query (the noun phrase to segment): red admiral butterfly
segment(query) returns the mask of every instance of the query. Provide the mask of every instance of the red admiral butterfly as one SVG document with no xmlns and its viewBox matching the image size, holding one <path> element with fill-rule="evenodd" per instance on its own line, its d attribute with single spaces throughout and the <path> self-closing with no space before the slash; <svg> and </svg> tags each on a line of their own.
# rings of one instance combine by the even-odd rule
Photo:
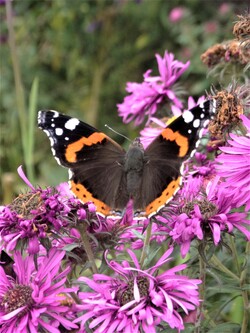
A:
<svg viewBox="0 0 250 333">
<path fill-rule="evenodd" d="M 130 199 L 133 199 L 134 216 L 138 218 L 150 218 L 169 202 L 178 189 L 181 183 L 181 171 L 183 163 L 191 154 L 198 143 L 198 139 L 201 135 L 201 129 L 206 126 L 215 110 L 215 100 L 209 100 L 185 112 L 167 126 L 153 141 L 145 150 L 137 137 L 133 142 L 127 152 L 117 143 L 103 133 L 91 126 L 77 119 L 64 115 L 52 110 L 39 112 L 38 121 L 39 127 L 48 135 L 51 142 L 52 152 L 58 163 L 69 169 L 70 178 L 69 182 L 71 190 L 83 203 L 92 201 L 96 206 L 97 213 L 103 216 L 121 216 Z"/>
</svg>

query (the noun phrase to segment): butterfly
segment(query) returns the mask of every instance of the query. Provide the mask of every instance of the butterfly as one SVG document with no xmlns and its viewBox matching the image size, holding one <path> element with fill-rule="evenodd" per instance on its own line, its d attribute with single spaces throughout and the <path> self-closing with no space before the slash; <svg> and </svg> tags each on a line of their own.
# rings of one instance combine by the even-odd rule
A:
<svg viewBox="0 0 250 333">
<path fill-rule="evenodd" d="M 202 130 L 213 116 L 216 104 L 214 100 L 208 100 L 193 108 L 185 111 L 165 128 L 152 142 L 145 150 L 138 137 L 134 140 L 126 151 L 117 143 L 108 136 L 95 128 L 75 118 L 70 117 L 53 110 L 43 110 L 38 113 L 38 125 L 50 138 L 52 153 L 59 164 L 69 169 L 69 186 L 74 195 L 84 203 L 91 202 L 95 204 L 97 213 L 105 217 L 111 216 L 122 217 L 128 203 L 132 198 L 134 218 L 149 218 L 153 216 L 171 200 L 181 185 L 183 162 L 189 158 L 195 150 L 202 134 Z"/>
</svg>

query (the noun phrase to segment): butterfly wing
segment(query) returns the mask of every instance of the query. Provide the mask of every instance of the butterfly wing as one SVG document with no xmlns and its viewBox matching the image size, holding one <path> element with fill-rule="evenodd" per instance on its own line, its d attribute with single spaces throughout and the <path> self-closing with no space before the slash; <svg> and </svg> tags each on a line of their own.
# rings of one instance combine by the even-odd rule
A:
<svg viewBox="0 0 250 333">
<path fill-rule="evenodd" d="M 202 129 L 206 127 L 215 110 L 212 101 L 207 101 L 185 112 L 168 125 L 154 141 L 149 145 L 145 151 L 145 163 L 143 171 L 143 180 L 140 192 L 134 199 L 134 209 L 139 215 L 143 214 L 149 217 L 153 215 L 163 207 L 166 203 L 170 201 L 181 185 L 181 176 L 183 163 L 195 150 L 199 142 L 199 138 L 202 134 Z"/>
<path fill-rule="evenodd" d="M 91 201 L 96 205 L 97 211 L 101 215 L 105 216 L 112 215 L 112 211 L 121 212 L 126 206 L 129 199 L 126 190 L 126 180 L 123 168 L 125 152 L 118 144 L 107 136 L 93 127 L 75 118 L 60 114 L 56 111 L 40 111 L 38 117 L 38 125 L 49 137 L 51 144 L 52 153 L 59 164 L 69 169 L 70 178 L 69 182 L 72 192 L 84 203 Z"/>
</svg>

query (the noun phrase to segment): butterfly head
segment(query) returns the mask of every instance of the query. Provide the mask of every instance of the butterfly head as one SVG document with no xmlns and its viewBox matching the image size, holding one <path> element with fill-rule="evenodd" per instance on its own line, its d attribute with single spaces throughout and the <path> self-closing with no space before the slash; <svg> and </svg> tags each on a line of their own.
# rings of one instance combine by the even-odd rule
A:
<svg viewBox="0 0 250 333">
<path fill-rule="evenodd" d="M 132 148 L 137 148 L 143 151 L 144 151 L 144 148 L 141 142 L 139 137 L 138 137 L 136 138 L 135 138 L 133 142 L 131 144 L 129 148 L 131 149 Z"/>
</svg>

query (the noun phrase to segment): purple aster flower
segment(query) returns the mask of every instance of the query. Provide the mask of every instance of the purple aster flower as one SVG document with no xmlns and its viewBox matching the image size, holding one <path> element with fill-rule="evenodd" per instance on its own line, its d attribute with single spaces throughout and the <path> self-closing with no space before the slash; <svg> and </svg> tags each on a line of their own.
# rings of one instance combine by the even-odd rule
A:
<svg viewBox="0 0 250 333">
<path fill-rule="evenodd" d="M 194 186 L 188 184 L 189 188 L 193 187 L 193 190 L 183 190 L 179 198 L 179 205 L 176 211 L 176 216 L 172 215 L 172 230 L 169 234 L 177 244 L 181 245 L 181 253 L 184 258 L 189 250 L 192 240 L 196 239 L 201 240 L 205 239 L 208 240 L 212 239 L 215 245 L 217 245 L 221 242 L 223 233 L 233 233 L 235 228 L 241 231 L 250 241 L 250 233 L 246 228 L 250 223 L 246 218 L 246 213 L 242 212 L 231 212 L 234 207 L 231 198 L 230 199 L 226 190 L 218 186 L 219 182 L 219 177 L 217 177 L 212 181 L 209 182 L 206 187 L 206 193 L 203 193 L 202 188 L 203 184 L 200 182 L 201 178 L 198 177 L 194 178 L 190 178 L 189 181 L 194 182 Z"/>
<path fill-rule="evenodd" d="M 208 159 L 207 155 L 204 154 L 199 152 L 195 152 L 193 157 L 187 161 L 189 162 L 185 164 L 185 169 L 184 174 L 188 176 L 185 177 L 189 178 L 190 176 L 195 177 L 201 177 L 203 178 L 203 182 L 211 180 L 215 175 L 215 162 L 209 159 Z M 186 181 L 184 178 L 184 181 L 188 182 L 187 178 Z"/>
<path fill-rule="evenodd" d="M 95 274 L 92 280 L 86 277 L 80 277 L 78 282 L 82 282 L 88 286 L 91 291 L 79 292 L 79 296 L 82 301 L 82 305 L 75 305 L 85 313 L 73 322 L 81 322 L 81 328 L 87 327 L 94 330 L 95 333 L 107 333 L 116 332 L 127 333 L 131 332 L 136 333 L 142 332 L 149 333 L 155 333 L 158 326 L 176 329 L 180 332 L 184 328 L 183 321 L 183 316 L 193 310 L 199 304 L 198 285 L 202 281 L 195 279 L 190 279 L 186 276 L 175 274 L 186 268 L 186 265 L 179 265 L 165 271 L 159 272 L 160 267 L 171 260 L 169 257 L 174 248 L 170 248 L 158 261 L 154 266 L 146 270 L 142 270 L 135 255 L 131 250 L 127 250 L 134 264 L 134 268 L 128 261 L 123 261 L 121 264 L 114 261 L 108 262 L 110 269 L 114 272 L 113 275 Z"/>
<path fill-rule="evenodd" d="M 27 248 L 29 254 L 34 254 L 39 252 L 39 247 L 46 242 L 47 246 L 49 240 L 57 237 L 75 219 L 80 218 L 85 218 L 88 210 L 88 205 L 81 204 L 79 200 L 61 195 L 53 188 L 48 188 L 44 190 L 40 188 L 34 188 L 30 183 L 20 167 L 18 171 L 25 182 L 32 190 L 24 194 L 20 194 L 9 206 L 0 206 L 0 248 L 4 248 L 8 251 L 12 251 L 19 246 L 23 248 Z"/>
<path fill-rule="evenodd" d="M 6 275 L 2 267 L 0 267 L 0 324 L 2 333 L 19 333 L 42 332 L 60 333 L 59 324 L 68 329 L 78 328 L 72 321 L 73 317 L 67 317 L 71 310 L 72 299 L 68 296 L 70 292 L 76 292 L 75 288 L 66 288 L 64 285 L 67 275 L 70 271 L 70 267 L 61 270 L 61 262 L 66 252 L 52 248 L 49 252 L 47 256 L 39 257 L 37 263 L 37 269 L 35 264 L 33 255 L 27 256 L 24 260 L 18 251 L 15 252 L 14 257 L 15 262 L 13 266 L 15 274 L 15 278 Z"/>
<path fill-rule="evenodd" d="M 171 10 L 169 14 L 169 18 L 170 22 L 175 23 L 179 22 L 184 16 L 186 10 L 185 7 L 184 7 L 178 6 L 180 7 L 175 7 Z"/>
<path fill-rule="evenodd" d="M 140 133 L 140 141 L 143 145 L 145 149 L 160 133 L 161 133 L 164 128 L 166 128 L 166 122 L 165 122 L 154 117 L 151 117 L 149 126 L 146 126 Z"/>
<path fill-rule="evenodd" d="M 182 104 L 176 95 L 172 87 L 173 85 L 188 67 L 190 63 L 189 61 L 185 64 L 175 59 L 173 54 L 166 51 L 163 58 L 157 54 L 156 55 L 160 76 L 150 76 L 152 71 L 148 70 L 144 75 L 144 82 L 140 83 L 128 82 L 126 89 L 129 95 L 125 97 L 123 103 L 117 105 L 119 114 L 123 119 L 126 124 L 134 120 L 136 125 L 141 124 L 146 116 L 150 117 L 156 112 L 159 105 L 167 100 L 181 109 Z"/>
<path fill-rule="evenodd" d="M 246 116 L 242 115 L 240 117 L 246 129 L 246 135 L 229 134 L 232 140 L 228 140 L 228 146 L 218 148 L 223 152 L 217 157 L 216 161 L 218 162 L 217 169 L 218 175 L 222 176 L 226 180 L 219 185 L 227 190 L 230 198 L 234 200 L 236 207 L 239 207 L 246 204 L 246 210 L 250 210 L 250 120 Z"/>
</svg>

